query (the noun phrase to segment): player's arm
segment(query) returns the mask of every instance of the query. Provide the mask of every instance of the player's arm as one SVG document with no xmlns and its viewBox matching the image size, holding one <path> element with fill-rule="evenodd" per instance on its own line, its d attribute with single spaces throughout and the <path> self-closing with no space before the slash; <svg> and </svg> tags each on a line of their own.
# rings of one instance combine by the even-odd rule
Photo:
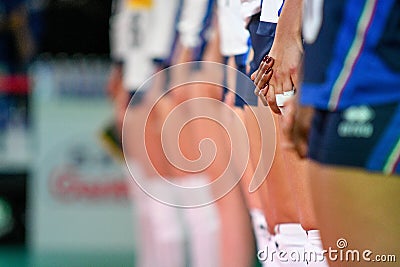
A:
<svg viewBox="0 0 400 267">
<path fill-rule="evenodd" d="M 284 19 L 280 20 L 278 24 L 280 33 L 276 32 L 280 39 L 276 39 L 277 44 L 279 43 L 288 42 L 287 55 L 292 57 L 292 61 L 285 63 L 289 65 L 285 68 L 290 72 L 281 72 L 280 75 L 273 77 L 274 81 L 271 78 L 271 82 L 278 82 L 274 93 L 282 93 L 293 88 L 287 85 L 285 88 L 284 84 L 289 84 L 284 82 L 279 83 L 279 79 L 285 78 L 287 81 L 290 76 L 291 83 L 297 90 L 301 90 L 301 72 L 303 48 L 301 36 L 302 14 L 303 1 L 299 0 L 285 1 L 286 9 L 282 11 L 286 11 Z M 283 132 L 288 142 L 287 145 L 289 149 L 294 149 L 301 158 L 306 157 L 308 149 L 308 136 L 312 118 L 314 113 L 314 109 L 310 107 L 306 107 L 299 105 L 298 100 L 299 91 L 297 91 L 297 96 L 286 102 L 285 107 L 285 115 L 283 118 L 282 124 Z M 294 21 L 290 22 L 287 14 L 292 14 Z M 290 27 L 286 34 L 280 34 L 286 27 Z M 284 59 L 287 57 L 282 57 L 276 60 L 285 64 Z M 277 53 L 279 48 L 275 47 L 277 50 L 271 52 Z"/>
<path fill-rule="evenodd" d="M 303 0 L 286 0 L 283 7 L 277 26 L 274 42 L 270 52 L 269 56 L 275 59 L 272 69 L 273 74 L 269 82 L 262 79 L 260 79 L 258 84 L 256 84 L 259 89 L 263 88 L 262 93 L 272 110 L 276 113 L 280 114 L 280 110 L 277 105 L 276 100 L 276 94 L 282 94 L 293 90 L 293 86 L 297 88 L 299 84 L 299 77 L 303 53 L 303 48 L 301 34 L 302 20 Z"/>
</svg>

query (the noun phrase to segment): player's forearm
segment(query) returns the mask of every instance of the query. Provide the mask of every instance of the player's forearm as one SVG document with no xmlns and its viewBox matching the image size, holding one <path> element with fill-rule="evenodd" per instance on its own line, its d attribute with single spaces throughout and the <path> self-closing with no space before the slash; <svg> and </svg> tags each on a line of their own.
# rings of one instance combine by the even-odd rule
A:
<svg viewBox="0 0 400 267">
<path fill-rule="evenodd" d="M 301 39 L 302 18 L 303 4 L 303 0 L 286 0 L 283 7 L 277 26 L 276 33 L 276 38 L 285 38 L 287 37 L 292 38 L 296 38 Z"/>
</svg>

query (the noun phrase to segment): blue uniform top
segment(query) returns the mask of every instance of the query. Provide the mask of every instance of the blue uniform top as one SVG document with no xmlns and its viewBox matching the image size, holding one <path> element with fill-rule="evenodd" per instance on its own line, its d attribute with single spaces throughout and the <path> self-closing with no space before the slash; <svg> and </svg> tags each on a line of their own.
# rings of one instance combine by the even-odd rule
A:
<svg viewBox="0 0 400 267">
<path fill-rule="evenodd" d="M 393 102 L 400 102 L 400 1 L 392 0 L 337 0 L 333 1 L 325 1 L 323 8 L 323 14 L 322 25 L 315 41 L 311 44 L 305 44 L 304 79 L 301 91 L 300 102 L 304 105 L 310 105 L 323 110 L 341 110 L 353 105 L 366 104 L 381 104 Z M 304 14 L 307 16 L 307 9 Z"/>
</svg>

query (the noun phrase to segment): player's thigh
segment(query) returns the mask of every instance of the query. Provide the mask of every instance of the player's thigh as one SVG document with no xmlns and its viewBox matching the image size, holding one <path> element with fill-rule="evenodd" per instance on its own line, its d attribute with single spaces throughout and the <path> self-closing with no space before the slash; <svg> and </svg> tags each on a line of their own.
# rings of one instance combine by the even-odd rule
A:
<svg viewBox="0 0 400 267">
<path fill-rule="evenodd" d="M 325 250 L 330 248 L 338 250 L 337 241 L 344 238 L 347 242 L 347 247 L 342 249 L 345 255 L 347 250 L 356 249 L 360 252 L 360 262 L 346 261 L 346 255 L 343 260 L 331 261 L 331 266 L 396 266 L 396 263 L 368 262 L 362 258 L 364 250 L 370 250 L 373 254 L 367 256 L 372 260 L 377 255 L 389 255 L 399 253 L 400 249 L 400 214 L 398 207 L 400 196 L 400 177 L 368 173 L 360 169 L 338 168 L 325 166 L 312 162 L 310 166 L 310 179 L 315 209 L 320 228 Z"/>
</svg>

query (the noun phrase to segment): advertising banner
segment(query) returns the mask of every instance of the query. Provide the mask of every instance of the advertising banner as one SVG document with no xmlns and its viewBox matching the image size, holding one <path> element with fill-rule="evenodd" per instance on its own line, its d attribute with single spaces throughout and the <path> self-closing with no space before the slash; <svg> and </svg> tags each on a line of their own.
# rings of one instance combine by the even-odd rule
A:
<svg viewBox="0 0 400 267">
<path fill-rule="evenodd" d="M 30 223 L 29 240 L 35 252 L 64 251 L 134 251 L 134 224 L 132 208 L 128 192 L 128 181 L 123 163 L 112 157 L 102 144 L 101 135 L 103 129 L 110 123 L 112 116 L 111 103 L 106 99 L 105 90 L 108 67 L 107 62 L 95 59 L 83 59 L 42 60 L 36 63 L 31 71 L 34 80 L 33 101 L 32 106 L 34 127 L 33 170 L 29 185 L 29 219 Z"/>
</svg>

